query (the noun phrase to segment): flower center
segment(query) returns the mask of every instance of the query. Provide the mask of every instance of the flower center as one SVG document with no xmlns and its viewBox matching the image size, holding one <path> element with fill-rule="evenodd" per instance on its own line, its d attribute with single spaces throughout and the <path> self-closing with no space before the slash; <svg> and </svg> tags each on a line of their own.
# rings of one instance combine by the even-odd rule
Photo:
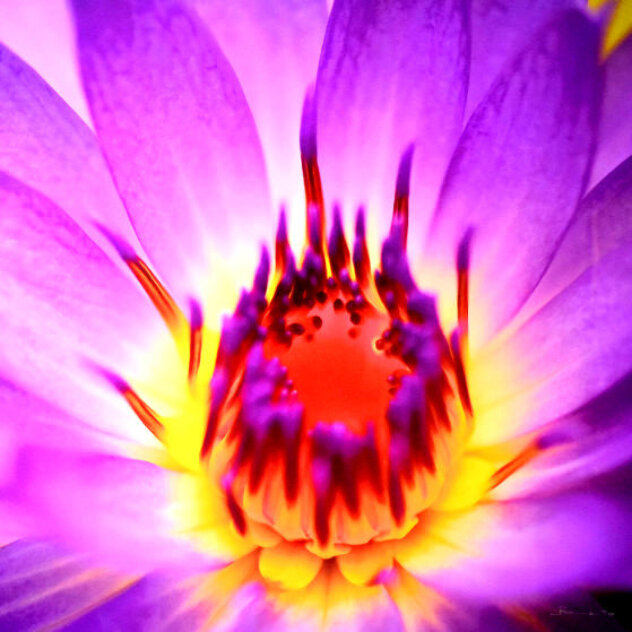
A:
<svg viewBox="0 0 632 632">
<path fill-rule="evenodd" d="M 467 340 L 467 278 L 469 237 L 465 238 L 457 255 L 459 325 L 448 340 L 441 329 L 433 297 L 419 290 L 407 264 L 406 249 L 411 151 L 405 152 L 399 168 L 391 228 L 383 243 L 379 268 L 372 271 L 367 247 L 363 209 L 357 213 L 353 248 L 347 246 L 339 209 L 334 209 L 331 230 L 326 237 L 324 204 L 313 139 L 302 138 L 303 168 L 307 205 L 306 245 L 299 263 L 288 242 L 285 214 L 281 212 L 275 247 L 273 280 L 269 253 L 264 249 L 250 290 L 244 290 L 232 315 L 224 320 L 210 383 L 210 397 L 202 403 L 204 426 L 198 460 L 211 486 L 221 490 L 234 527 L 239 534 L 272 532 L 288 541 L 303 542 L 307 549 L 325 558 L 348 552 L 352 546 L 401 537 L 414 527 L 420 514 L 437 499 L 459 451 L 464 429 L 470 425 L 471 410 L 462 357 Z M 204 341 L 203 317 L 195 302 L 187 319 L 147 266 L 121 243 L 118 249 L 180 343 L 192 397 L 197 396 Z M 165 442 L 164 420 L 121 378 L 107 374 L 149 430 Z"/>
<path fill-rule="evenodd" d="M 320 180 L 315 159 L 304 163 L 308 208 L 307 245 L 299 268 L 288 244 L 285 217 L 282 213 L 276 239 L 276 282 L 268 291 L 269 257 L 264 250 L 251 291 L 243 293 L 233 316 L 225 321 L 211 386 L 212 402 L 200 457 L 209 462 L 209 473 L 223 488 L 235 527 L 244 534 L 250 521 L 267 524 L 287 539 L 306 541 L 313 551 L 325 557 L 339 553 L 346 546 L 392 537 L 395 532 L 412 528 L 418 514 L 430 504 L 440 489 L 454 448 L 452 431 L 464 415 L 459 396 L 458 362 L 439 325 L 434 299 L 416 288 L 405 255 L 407 197 L 397 190 L 392 229 L 382 248 L 381 269 L 370 275 L 362 210 L 358 213 L 352 258 L 346 243 L 339 213 L 336 209 L 329 239 L 325 240 Z M 211 459 L 215 444 L 223 458 Z"/>
</svg>

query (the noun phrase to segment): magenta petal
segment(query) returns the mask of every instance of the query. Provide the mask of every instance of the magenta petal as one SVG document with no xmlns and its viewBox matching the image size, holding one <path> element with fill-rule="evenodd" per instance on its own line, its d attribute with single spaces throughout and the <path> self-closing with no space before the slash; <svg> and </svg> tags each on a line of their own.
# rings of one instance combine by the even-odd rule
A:
<svg viewBox="0 0 632 632">
<path fill-rule="evenodd" d="M 180 298 L 207 283 L 210 253 L 220 253 L 227 261 L 244 264 L 257 258 L 257 240 L 271 233 L 269 199 L 264 161 L 253 120 L 234 72 L 201 22 L 174 1 L 134 0 L 74 1 L 82 74 L 97 133 L 137 233 L 162 278 Z"/>
<path fill-rule="evenodd" d="M 632 92 L 632 36 L 628 36 L 626 40 L 616 48 L 606 60 L 604 67 L 604 92 L 597 148 L 591 178 L 591 185 L 603 178 L 623 160 L 632 154 L 632 118 L 630 114 L 630 96 Z"/>
<path fill-rule="evenodd" d="M 283 201 L 288 204 L 293 216 L 289 228 L 301 235 L 304 198 L 298 140 L 302 102 L 309 85 L 314 81 L 327 19 L 327 8 L 325 0 L 276 0 L 272 2 L 265 0 L 189 0 L 203 19 L 237 74 L 254 117 L 261 138 L 270 180 L 270 184 L 275 205 Z"/>
<path fill-rule="evenodd" d="M 443 270 L 453 269 L 457 245 L 468 229 L 473 229 L 470 303 L 472 344 L 475 348 L 512 316 L 537 283 L 554 252 L 557 243 L 583 192 L 592 153 L 600 93 L 600 75 L 598 65 L 599 28 L 579 11 L 568 11 L 547 27 L 500 77 L 472 117 L 459 143 L 445 179 L 428 240 L 427 265 L 428 275 L 438 266 Z M 451 293 L 448 298 L 453 302 L 452 285 L 448 285 Z"/>
<path fill-rule="evenodd" d="M 76 62 L 72 20 L 66 0 L 3 0 L 0 9 L 0 40 L 38 72 L 87 124 L 90 120 L 87 104 L 82 91 L 78 67 Z"/>
<path fill-rule="evenodd" d="M 421 242 L 447 160 L 460 130 L 466 90 L 468 40 L 465 3 L 458 0 L 442 0 L 438 2 L 390 2 L 382 0 L 343 0 L 335 3 L 330 16 L 317 78 L 318 148 L 325 193 L 329 202 L 340 201 L 348 217 L 354 215 L 358 204 L 363 204 L 383 235 L 388 230 L 393 204 L 397 171 L 401 156 L 411 143 L 416 143 L 411 188 L 410 234 L 418 237 L 408 241 L 413 251 Z"/>
<path fill-rule="evenodd" d="M 95 365 L 123 374 L 125 378 L 132 379 L 156 337 L 168 335 L 162 322 L 148 299 L 129 277 L 124 275 L 69 217 L 49 200 L 8 176 L 0 174 L 0 265 L 2 309 L 0 313 L 0 375 L 82 420 L 108 430 L 145 440 L 148 435 L 124 401 L 95 369 Z"/>
<path fill-rule="evenodd" d="M 153 464 L 126 458 L 101 454 L 56 450 L 39 447 L 25 447 L 19 454 L 16 480 L 3 488 L 3 496 L 27 513 L 37 530 L 32 536 L 56 539 L 73 550 L 91 555 L 96 566 L 115 568 L 125 572 L 140 573 L 172 563 L 193 562 L 195 557 L 184 539 L 176 534 L 175 522 L 169 512 L 172 495 L 172 474 Z"/>
<path fill-rule="evenodd" d="M 632 302 L 632 239 L 628 238 L 619 248 L 602 258 L 516 330 L 508 333 L 473 359 L 472 382 L 473 392 L 479 394 L 473 403 L 477 416 L 476 436 L 489 443 L 535 429 L 580 406 L 608 388 L 629 371 L 632 354 L 632 320 L 629 315 Z M 485 380 L 495 375 L 494 387 Z"/>
<path fill-rule="evenodd" d="M 0 44 L 0 169 L 46 195 L 67 212 L 96 240 L 105 243 L 103 236 L 94 226 L 95 222 L 107 225 L 110 229 L 130 241 L 134 235 L 127 215 L 116 190 L 96 139 L 86 125 L 34 71 L 5 47 Z"/>
<path fill-rule="evenodd" d="M 505 66 L 525 47 L 540 28 L 558 12 L 576 5 L 575 0 L 513 0 L 505 2 L 499 2 L 495 0 L 472 0 L 470 14 L 471 34 L 471 57 L 467 104 L 468 116 L 484 98 L 487 91 Z"/>
<path fill-rule="evenodd" d="M 19 541 L 0 548 L 0 630 L 25 631 L 49 629 L 58 629 L 110 595 L 125 586 L 125 580 L 110 572 L 91 569 L 88 564 L 53 544 L 24 541 Z"/>
<path fill-rule="evenodd" d="M 518 600 L 539 599 L 582 586 L 629 587 L 632 577 L 628 564 L 630 552 L 629 525 L 632 514 L 628 503 L 596 494 L 573 493 L 532 501 L 519 501 L 481 505 L 471 511 L 453 517 L 441 532 L 441 541 L 451 547 L 453 552 L 450 562 L 437 569 L 425 570 L 422 559 L 404 563 L 417 577 L 453 597 L 497 603 L 514 603 Z"/>
</svg>

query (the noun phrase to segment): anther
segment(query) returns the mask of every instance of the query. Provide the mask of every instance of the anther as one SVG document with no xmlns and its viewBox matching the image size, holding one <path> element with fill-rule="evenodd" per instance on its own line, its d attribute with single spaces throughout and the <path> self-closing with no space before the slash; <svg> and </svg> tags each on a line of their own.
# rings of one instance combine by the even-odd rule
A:
<svg viewBox="0 0 632 632">
<path fill-rule="evenodd" d="M 457 311 L 462 353 L 467 354 L 469 295 L 469 274 L 471 245 L 473 234 L 473 230 L 470 226 L 466 231 L 460 241 L 457 250 L 456 262 L 457 276 Z"/>
<path fill-rule="evenodd" d="M 391 230 L 395 224 L 401 225 L 401 236 L 403 249 L 406 248 L 409 218 L 409 203 L 410 181 L 412 162 L 414 151 L 414 145 L 410 144 L 404 152 L 400 160 L 397 176 Z"/>
<path fill-rule="evenodd" d="M 106 377 L 123 396 L 133 411 L 146 428 L 161 442 L 164 438 L 164 427 L 159 418 L 159 415 L 145 402 L 140 397 L 125 380 L 112 373 L 104 372 Z"/>
<path fill-rule="evenodd" d="M 353 251 L 353 264 L 355 275 L 360 287 L 365 288 L 371 283 L 371 271 L 369 255 L 366 240 L 366 236 L 364 211 L 361 207 L 357 212 L 355 228 L 355 235 Z"/>
<path fill-rule="evenodd" d="M 197 301 L 192 300 L 190 304 L 190 332 L 189 355 L 188 378 L 190 383 L 193 383 L 198 373 L 201 359 L 203 320 L 201 307 Z"/>
<path fill-rule="evenodd" d="M 178 335 L 186 321 L 185 317 L 177 305 L 175 301 L 142 259 L 135 255 L 124 260 L 156 308 L 174 336 Z"/>
<path fill-rule="evenodd" d="M 340 278 L 340 273 L 348 267 L 350 259 L 349 250 L 345 239 L 341 216 L 340 208 L 336 205 L 333 212 L 333 221 L 328 244 L 329 257 L 333 274 L 335 278 Z"/>
</svg>

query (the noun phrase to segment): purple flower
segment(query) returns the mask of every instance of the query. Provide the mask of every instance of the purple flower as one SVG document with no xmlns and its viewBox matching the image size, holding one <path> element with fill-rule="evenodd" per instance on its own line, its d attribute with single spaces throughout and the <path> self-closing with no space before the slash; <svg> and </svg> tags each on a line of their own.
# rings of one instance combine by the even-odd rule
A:
<svg viewBox="0 0 632 632">
<path fill-rule="evenodd" d="M 630 587 L 630 375 L 632 351 L 632 123 L 627 98 L 632 87 L 632 38 L 603 56 L 604 24 L 573 1 L 542 2 L 337 0 L 329 10 L 323 1 L 73 0 L 70 13 L 57 3 L 5 4 L 0 49 L 0 489 L 0 629 L 96 630 L 255 629 L 459 630 L 576 628 L 580 616 L 601 630 L 615 619 L 591 594 Z"/>
</svg>

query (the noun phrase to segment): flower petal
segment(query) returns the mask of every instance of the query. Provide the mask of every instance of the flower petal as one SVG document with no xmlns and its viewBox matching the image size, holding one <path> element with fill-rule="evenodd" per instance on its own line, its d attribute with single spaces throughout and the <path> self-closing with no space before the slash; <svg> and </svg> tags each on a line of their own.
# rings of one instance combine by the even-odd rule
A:
<svg viewBox="0 0 632 632">
<path fill-rule="evenodd" d="M 74 2 L 82 74 L 97 133 L 139 238 L 160 274 L 180 300 L 194 290 L 208 290 L 210 255 L 221 255 L 224 266 L 244 266 L 250 274 L 255 267 L 257 239 L 272 232 L 269 215 L 269 197 L 262 152 L 252 117 L 233 71 L 203 24 L 174 0 L 159 2 L 152 0 L 78 0 Z"/>
<path fill-rule="evenodd" d="M 598 142 L 595 157 L 591 178 L 591 184 L 598 182 L 603 178 L 623 160 L 632 154 L 632 118 L 630 114 L 629 100 L 632 89 L 632 35 L 628 37 L 607 59 L 604 66 L 604 92 Z"/>
<path fill-rule="evenodd" d="M 583 272 L 589 267 L 596 264 L 602 257 L 619 247 L 632 237 L 632 155 L 601 182 L 582 200 L 563 237 L 546 272 L 536 288 L 523 307 L 511 327 L 517 327 L 521 321 L 525 320 L 554 296 L 566 288 Z"/>
<path fill-rule="evenodd" d="M 29 630 L 57 629 L 78 616 L 87 608 L 94 606 L 113 592 L 125 587 L 127 581 L 113 573 L 92 569 L 84 562 L 56 546 L 39 542 L 19 541 L 0 549 L 0 630 Z"/>
<path fill-rule="evenodd" d="M 301 116 L 301 104 L 309 86 L 314 80 L 327 19 L 327 8 L 325 0 L 283 0 L 272 3 L 265 0 L 234 0 L 228 3 L 221 0 L 190 0 L 218 42 L 238 76 L 258 128 L 266 159 L 274 204 L 278 205 L 282 201 L 289 205 L 292 215 L 289 230 L 302 238 L 298 244 L 302 247 L 304 232 L 302 222 L 304 195 L 298 139 Z"/>
<path fill-rule="evenodd" d="M 572 486 L 586 486 L 596 477 L 626 465 L 632 459 L 632 434 L 630 430 L 632 419 L 632 401 L 629 395 L 632 384 L 632 372 L 628 374 L 614 385 L 577 410 L 551 423 L 545 430 L 545 437 L 549 436 L 556 441 L 554 445 L 515 473 L 492 492 L 494 499 L 511 499 L 520 497 L 546 495 L 566 490 Z"/>
<path fill-rule="evenodd" d="M 457 246 L 469 229 L 473 230 L 470 291 L 471 343 L 476 348 L 513 315 L 537 283 L 555 250 L 556 245 L 584 190 L 594 139 L 600 87 L 598 60 L 599 30 L 581 11 L 568 11 L 546 28 L 500 77 L 470 120 L 456 150 L 445 179 L 429 237 L 422 274 L 431 288 L 444 283 L 443 303 L 454 305 L 455 280 L 447 282 L 445 271 L 454 269 Z"/>
<path fill-rule="evenodd" d="M 471 52 L 470 73 L 467 102 L 467 117 L 483 99 L 487 91 L 508 62 L 512 60 L 527 44 L 537 31 L 558 12 L 576 5 L 575 0 L 513 0 L 509 2 L 498 2 L 494 0 L 473 0 L 471 4 L 470 18 L 471 30 Z"/>
<path fill-rule="evenodd" d="M 190 609 L 187 603 L 199 583 L 190 578 L 182 577 L 173 572 L 149 575 L 141 579 L 130 588 L 106 601 L 82 616 L 64 629 L 68 632 L 102 631 L 111 630 L 113 626 L 132 632 L 167 630 L 171 632 L 190 632 L 194 630 L 202 629 L 204 614 L 199 609 Z"/>
<path fill-rule="evenodd" d="M 123 374 L 130 380 L 140 366 L 144 366 L 147 351 L 158 338 L 166 335 L 166 329 L 145 295 L 106 256 L 73 221 L 49 200 L 8 176 L 0 173 L 0 268 L 3 281 L 0 288 L 0 331 L 0 375 L 81 419 L 107 430 L 146 441 L 150 435 L 139 423 L 123 399 L 97 371 L 94 365 Z"/>
<path fill-rule="evenodd" d="M 515 331 L 509 333 L 472 360 L 471 381 L 472 398 L 476 419 L 473 443 L 487 445 L 533 430 L 573 410 L 608 388 L 629 371 L 632 352 L 632 327 L 629 310 L 632 299 L 632 239 L 628 239 L 617 249 L 602 258 Z"/>
<path fill-rule="evenodd" d="M 127 215 L 116 190 L 94 135 L 79 118 L 32 69 L 5 47 L 0 44 L 0 169 L 46 195 L 66 211 L 101 245 L 108 245 L 101 232 L 96 229 L 95 222 L 105 225 L 112 231 L 132 243 L 134 234 Z"/>
<path fill-rule="evenodd" d="M 392 2 L 381 0 L 342 0 L 334 4 L 327 29 L 317 80 L 318 147 L 325 194 L 329 205 L 334 201 L 342 202 L 346 216 L 353 216 L 359 204 L 364 204 L 382 236 L 388 230 L 392 212 L 397 170 L 401 157 L 411 143 L 415 143 L 411 192 L 410 235 L 423 236 L 449 155 L 460 131 L 467 83 L 468 40 L 465 3 L 459 0 Z M 413 251 L 421 242 L 420 237 L 408 240 Z"/>
<path fill-rule="evenodd" d="M 172 473 L 146 462 L 115 456 L 33 446 L 23 448 L 18 456 L 15 480 L 3 488 L 3 497 L 28 514 L 37 531 L 29 536 L 57 540 L 73 550 L 89 554 L 96 565 L 104 565 L 125 572 L 142 573 L 169 563 L 199 562 L 185 540 L 176 534 L 169 510 Z"/>
<path fill-rule="evenodd" d="M 436 515 L 435 521 L 422 524 L 402 543 L 396 556 L 401 564 L 423 582 L 453 597 L 499 603 L 545 596 L 582 586 L 607 585 L 611 587 L 628 586 L 632 578 L 626 561 L 630 552 L 628 526 L 631 514 L 629 505 L 615 499 L 584 493 L 575 493 L 528 501 L 483 504 L 470 511 L 459 514 Z"/>
<path fill-rule="evenodd" d="M 90 120 L 87 104 L 82 91 L 75 55 L 72 20 L 65 0 L 31 0 L 27 3 L 20 0 L 4 0 L 0 9 L 0 40 L 36 70 L 89 126 Z"/>
</svg>

